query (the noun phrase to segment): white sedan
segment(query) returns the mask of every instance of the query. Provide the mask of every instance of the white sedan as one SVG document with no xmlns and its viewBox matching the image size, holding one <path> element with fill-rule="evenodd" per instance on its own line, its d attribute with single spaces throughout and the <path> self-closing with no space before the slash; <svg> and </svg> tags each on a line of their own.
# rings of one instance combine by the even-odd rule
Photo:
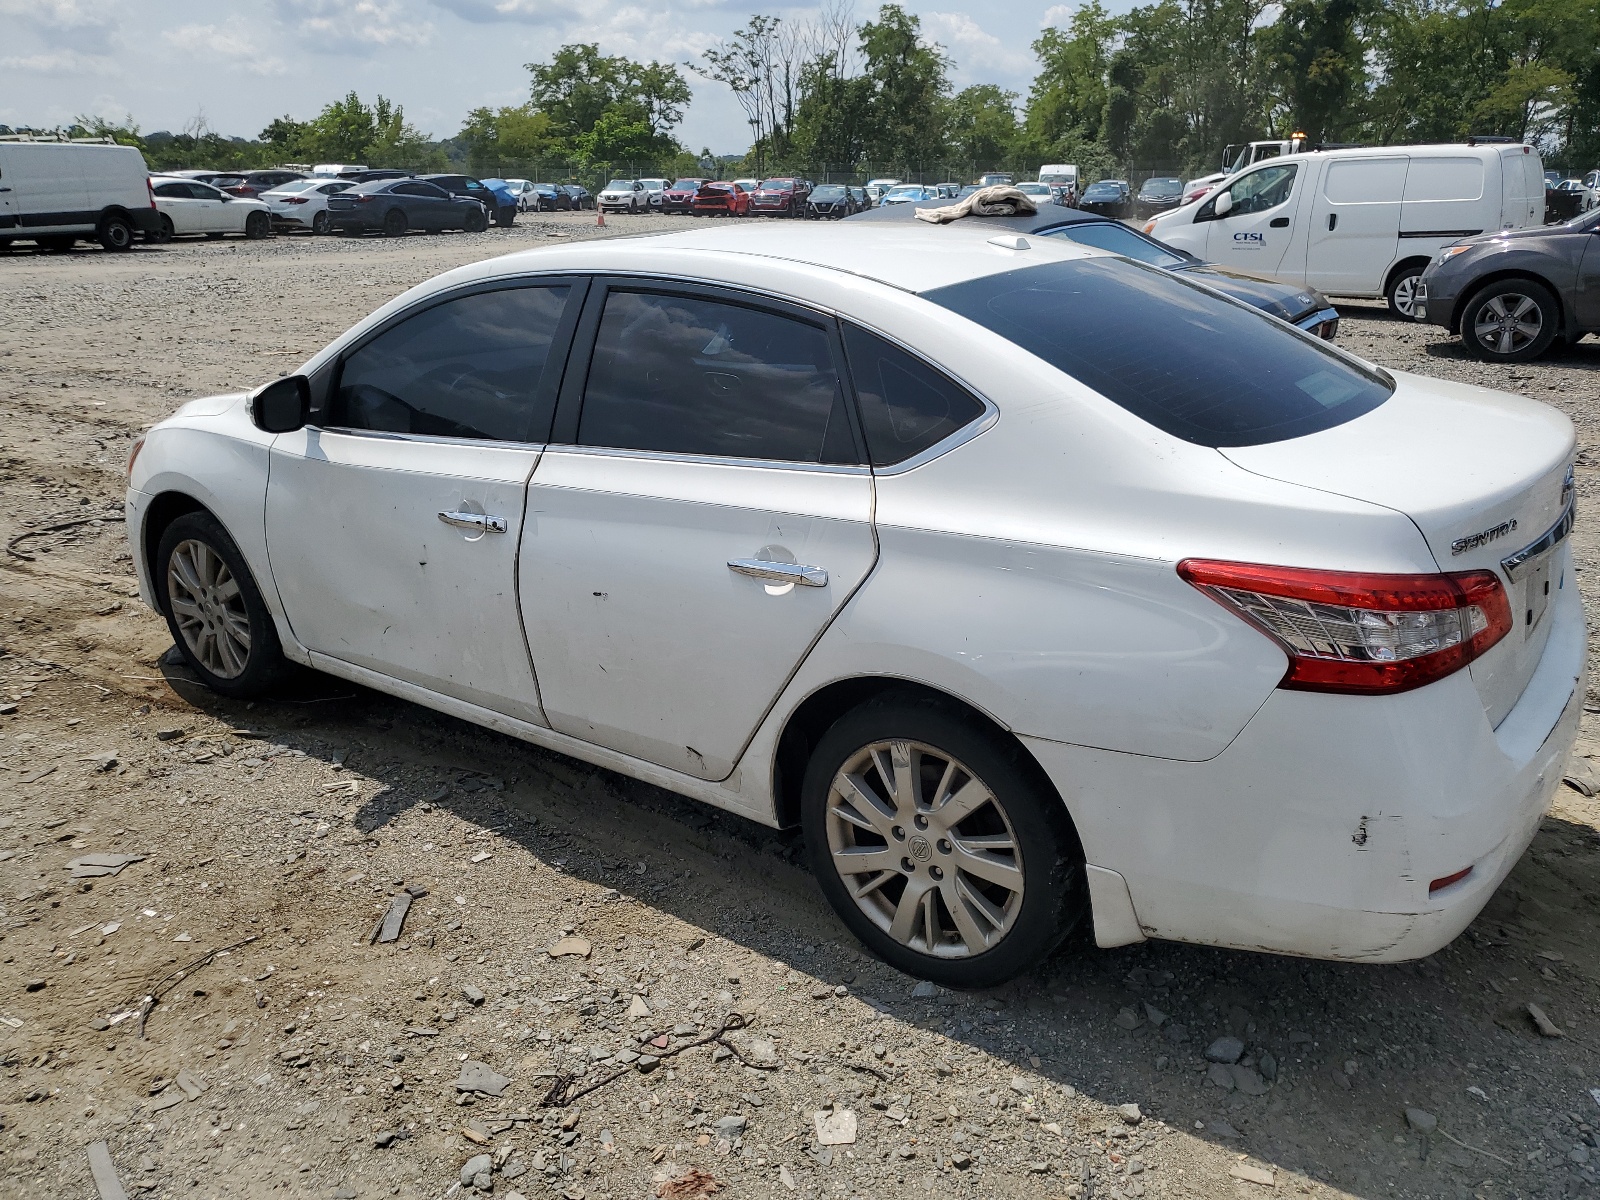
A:
<svg viewBox="0 0 1600 1200">
<path fill-rule="evenodd" d="M 330 218 L 328 212 L 328 197 L 356 186 L 353 182 L 344 180 L 303 179 L 291 181 L 260 195 L 259 199 L 268 206 L 274 227 L 286 230 L 306 230 L 314 234 L 327 234 L 330 229 Z"/>
<path fill-rule="evenodd" d="M 970 220 L 937 229 L 920 223 L 701 229 L 665 237 L 567 243 L 463 266 L 395 298 L 289 375 L 252 393 L 196 400 L 149 431 L 131 464 L 126 521 L 143 597 L 165 616 L 188 667 L 218 693 L 257 696 L 300 663 L 777 826 L 802 825 L 820 885 L 854 935 L 896 967 L 953 986 L 990 985 L 1035 967 L 1082 921 L 1102 947 L 1159 938 L 1349 960 L 1396 961 L 1432 954 L 1474 918 L 1530 842 L 1576 737 L 1586 638 L 1569 548 L 1575 434 L 1564 415 L 1519 397 L 1382 370 L 1179 276 L 1061 239 L 1017 237 Z"/>
<path fill-rule="evenodd" d="M 214 239 L 229 233 L 239 233 L 253 239 L 267 238 L 272 232 L 272 217 L 269 207 L 261 201 L 231 195 L 209 184 L 197 180 L 156 175 L 151 177 L 150 184 L 155 206 L 161 215 L 161 232 L 165 240 L 175 236 L 201 234 Z"/>
</svg>

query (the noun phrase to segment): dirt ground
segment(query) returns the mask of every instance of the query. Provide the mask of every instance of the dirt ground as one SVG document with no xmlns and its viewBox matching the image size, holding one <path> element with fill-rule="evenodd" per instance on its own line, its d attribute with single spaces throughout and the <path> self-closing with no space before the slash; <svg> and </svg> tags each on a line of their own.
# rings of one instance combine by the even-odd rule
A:
<svg viewBox="0 0 1600 1200">
<path fill-rule="evenodd" d="M 89 1146 L 100 1142 L 132 1197 L 463 1197 L 485 1184 L 497 1197 L 855 1197 L 1556 1197 L 1600 1194 L 1600 804 L 1564 787 L 1532 849 L 1470 931 L 1432 959 L 1404 966 L 1344 966 L 1160 943 L 1103 953 L 1076 943 L 1019 983 L 988 994 L 947 994 L 862 956 L 796 860 L 797 840 L 381 695 L 310 678 L 273 702 L 235 704 L 205 692 L 167 658 L 167 628 L 138 602 L 119 518 L 126 456 L 138 432 L 190 397 L 269 381 L 389 297 L 447 267 L 554 238 L 670 228 L 679 218 L 615 218 L 600 232 L 587 215 L 525 219 L 512 231 L 385 240 L 285 237 L 53 255 L 0 251 L 0 539 L 32 531 L 0 567 L 0 1197 L 94 1197 Z M 1600 340 L 1534 366 L 1473 365 L 1439 329 L 1401 325 L 1376 305 L 1346 305 L 1342 343 L 1381 364 L 1502 387 L 1558 405 L 1578 423 L 1580 503 L 1596 510 Z M 369 945 L 375 922 L 406 887 L 418 893 L 396 943 Z M 1596 603 L 1596 522 L 1585 518 L 1574 537 L 1585 599 Z M 115 875 L 75 878 L 66 864 L 90 853 L 140 856 Z M 1207 1063 L 1206 1050 L 1230 1035 L 1244 1046 L 1234 1066 Z M 1589 715 L 1578 754 L 1600 756 L 1600 716 Z M 1562 1033 L 1541 1036 L 1530 1003 Z"/>
</svg>

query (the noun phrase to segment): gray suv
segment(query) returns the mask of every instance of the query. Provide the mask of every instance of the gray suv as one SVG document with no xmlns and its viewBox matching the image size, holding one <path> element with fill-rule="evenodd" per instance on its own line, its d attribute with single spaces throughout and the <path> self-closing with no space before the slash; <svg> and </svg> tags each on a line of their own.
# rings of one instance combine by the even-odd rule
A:
<svg viewBox="0 0 1600 1200">
<path fill-rule="evenodd" d="M 1505 231 L 1462 239 L 1438 251 L 1420 279 L 1418 317 L 1460 334 L 1468 352 L 1484 360 L 1506 362 L 1526 361 L 1541 356 L 1558 342 L 1575 342 L 1586 332 L 1600 332 L 1600 208 L 1558 225 Z"/>
</svg>

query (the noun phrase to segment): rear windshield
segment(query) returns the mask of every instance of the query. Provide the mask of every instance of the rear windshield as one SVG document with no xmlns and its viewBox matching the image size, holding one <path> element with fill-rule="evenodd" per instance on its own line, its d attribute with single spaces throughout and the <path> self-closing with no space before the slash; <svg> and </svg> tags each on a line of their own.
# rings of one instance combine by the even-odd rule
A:
<svg viewBox="0 0 1600 1200">
<path fill-rule="evenodd" d="M 1214 447 L 1257 445 L 1306 435 L 1344 423 L 1378 407 L 1393 391 L 1384 376 L 1357 366 L 1321 344 L 1249 307 L 1142 263 L 1098 258 L 1041 265 L 984 277 L 923 293 L 924 297 L 978 323 L 1042 359 L 1163 431 L 1189 442 Z"/>
</svg>

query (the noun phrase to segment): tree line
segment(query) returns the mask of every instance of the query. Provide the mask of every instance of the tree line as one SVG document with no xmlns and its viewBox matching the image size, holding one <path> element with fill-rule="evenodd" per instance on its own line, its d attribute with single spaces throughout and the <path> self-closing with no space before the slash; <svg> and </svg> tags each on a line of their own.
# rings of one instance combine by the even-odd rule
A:
<svg viewBox="0 0 1600 1200">
<path fill-rule="evenodd" d="M 222 138 L 203 127 L 141 139 L 133 126 L 83 120 L 84 129 L 140 142 L 156 168 L 196 165 L 239 168 L 288 161 L 345 161 L 423 169 L 454 165 L 482 174 L 605 173 L 617 165 L 669 175 L 712 169 L 708 151 L 692 155 L 676 136 L 692 98 L 688 75 L 724 85 L 751 130 L 747 156 L 713 164 L 723 173 L 829 172 L 955 175 L 995 169 L 1034 170 L 1043 162 L 1075 162 L 1092 178 L 1146 168 L 1187 175 L 1215 169 L 1223 145 L 1304 132 L 1313 143 L 1385 144 L 1458 140 L 1470 134 L 1504 135 L 1535 143 L 1551 159 L 1579 171 L 1600 163 L 1600 0 L 1159 0 L 1113 16 L 1096 0 L 1077 6 L 1064 26 L 1044 29 L 1032 44 L 1037 71 L 1027 96 L 987 83 L 955 89 L 949 52 L 927 36 L 917 16 L 890 2 L 859 22 L 845 0 L 829 0 L 811 21 L 759 14 L 693 61 L 676 64 L 603 55 L 596 44 L 563 45 L 546 61 L 528 64 L 529 94 L 523 105 L 472 110 L 455 138 L 432 142 L 407 122 L 401 107 L 381 97 L 369 106 L 353 92 L 308 121 L 279 117 L 254 140 Z"/>
</svg>

